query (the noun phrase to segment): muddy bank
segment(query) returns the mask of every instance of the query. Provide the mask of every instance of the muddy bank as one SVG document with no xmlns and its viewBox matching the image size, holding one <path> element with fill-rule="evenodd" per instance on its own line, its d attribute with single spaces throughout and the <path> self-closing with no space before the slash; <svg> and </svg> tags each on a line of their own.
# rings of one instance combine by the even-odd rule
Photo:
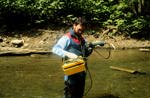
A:
<svg viewBox="0 0 150 98">
<path fill-rule="evenodd" d="M 47 30 L 39 30 L 36 32 L 31 32 L 27 34 L 16 34 L 9 36 L 4 35 L 0 35 L 0 55 L 22 55 L 38 54 L 43 54 L 50 53 L 52 47 L 56 42 L 64 33 L 64 31 L 62 30 L 57 31 Z M 89 41 L 87 42 L 100 41 L 105 41 L 109 43 L 112 43 L 116 48 L 117 49 L 133 49 L 148 48 L 149 50 L 150 46 L 150 41 L 148 40 L 139 40 L 135 39 L 127 38 L 123 36 L 110 36 L 106 34 L 105 33 L 105 36 L 103 32 L 101 32 L 96 35 L 89 35 L 85 34 L 84 37 Z"/>
</svg>

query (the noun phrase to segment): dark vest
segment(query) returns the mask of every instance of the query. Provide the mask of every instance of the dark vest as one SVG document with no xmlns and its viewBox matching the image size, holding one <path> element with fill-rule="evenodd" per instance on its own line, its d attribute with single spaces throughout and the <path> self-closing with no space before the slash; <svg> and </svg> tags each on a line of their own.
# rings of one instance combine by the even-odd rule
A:
<svg viewBox="0 0 150 98">
<path fill-rule="evenodd" d="M 85 45 L 85 41 L 83 37 L 78 38 L 78 36 L 74 34 L 73 36 L 71 32 L 69 32 L 66 34 L 64 35 L 66 36 L 70 39 L 70 43 L 66 50 L 69 52 L 75 53 L 76 55 L 80 56 L 84 56 Z"/>
</svg>

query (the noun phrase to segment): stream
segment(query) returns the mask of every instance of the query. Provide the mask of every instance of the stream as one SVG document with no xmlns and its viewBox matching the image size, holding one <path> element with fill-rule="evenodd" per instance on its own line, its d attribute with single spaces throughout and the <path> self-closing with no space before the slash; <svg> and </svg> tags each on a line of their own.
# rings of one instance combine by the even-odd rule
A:
<svg viewBox="0 0 150 98">
<path fill-rule="evenodd" d="M 92 82 L 93 80 L 92 88 L 85 97 L 86 98 L 150 98 L 150 52 L 141 52 L 135 49 L 129 49 L 127 50 L 113 50 L 109 59 L 105 59 L 94 52 L 93 53 L 88 59 L 88 64 L 90 72 L 92 76 Z M 62 62 L 61 63 L 61 58 L 55 55 L 37 55 L 33 56 L 6 56 L 0 57 L 0 98 L 62 98 L 63 94 L 63 72 L 61 68 Z M 127 72 L 115 70 L 111 69 L 110 66 L 114 66 L 132 69 L 140 72 L 144 72 L 146 74 L 132 74 Z M 91 81 L 88 73 L 86 81 L 85 93 L 87 91 L 91 84 L 90 83 Z M 99 50 L 102 54 L 103 55 L 108 55 L 100 51 L 102 51 L 103 50 Z"/>
</svg>

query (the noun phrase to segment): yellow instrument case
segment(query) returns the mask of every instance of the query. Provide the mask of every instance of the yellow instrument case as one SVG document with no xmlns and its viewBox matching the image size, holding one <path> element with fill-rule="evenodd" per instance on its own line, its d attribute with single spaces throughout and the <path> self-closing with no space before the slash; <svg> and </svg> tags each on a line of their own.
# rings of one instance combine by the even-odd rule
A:
<svg viewBox="0 0 150 98">
<path fill-rule="evenodd" d="M 80 59 L 75 60 L 69 61 L 62 66 L 63 70 L 65 75 L 71 75 L 87 70 L 85 68 L 85 64 L 84 60 Z"/>
</svg>

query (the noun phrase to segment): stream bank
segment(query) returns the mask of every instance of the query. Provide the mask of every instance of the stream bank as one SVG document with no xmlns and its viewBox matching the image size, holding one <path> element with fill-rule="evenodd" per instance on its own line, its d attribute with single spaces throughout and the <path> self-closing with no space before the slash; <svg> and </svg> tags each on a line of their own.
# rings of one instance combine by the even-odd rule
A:
<svg viewBox="0 0 150 98">
<path fill-rule="evenodd" d="M 64 33 L 64 31 L 62 30 L 47 30 L 39 29 L 39 30 L 26 33 L 18 34 L 13 34 L 8 36 L 0 34 L 0 56 L 11 55 L 23 55 L 40 54 L 47 54 L 51 53 L 51 49 L 52 47 L 57 41 Z M 146 49 L 150 49 L 150 41 L 148 40 L 141 40 L 133 39 L 128 37 L 120 36 L 115 36 L 103 35 L 104 33 L 102 32 L 97 35 L 98 36 L 93 35 L 89 35 L 85 34 L 84 37 L 89 41 L 87 42 L 100 41 L 105 41 L 109 43 L 112 43 L 116 48 L 117 49 L 144 49 L 142 48 Z"/>
</svg>

